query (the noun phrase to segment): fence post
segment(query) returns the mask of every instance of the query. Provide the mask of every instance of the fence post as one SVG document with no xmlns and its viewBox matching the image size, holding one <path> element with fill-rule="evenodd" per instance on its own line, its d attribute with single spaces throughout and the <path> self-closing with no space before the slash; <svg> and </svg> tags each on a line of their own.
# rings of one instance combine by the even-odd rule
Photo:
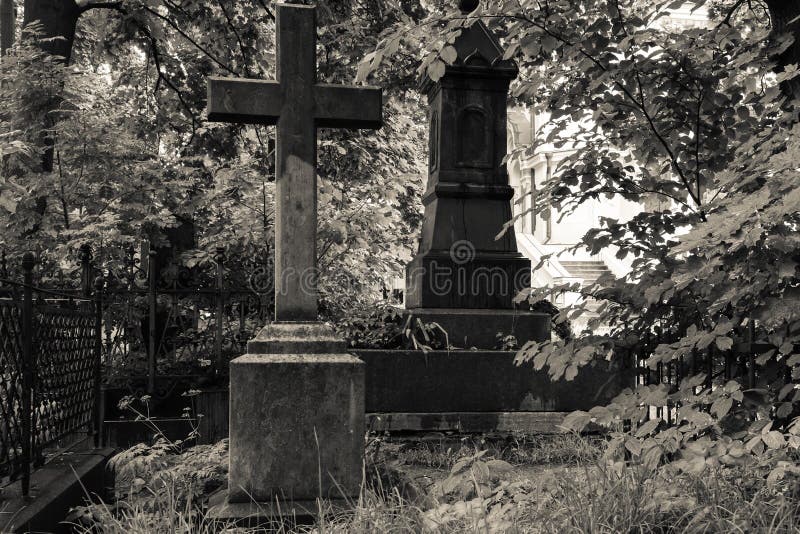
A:
<svg viewBox="0 0 800 534">
<path fill-rule="evenodd" d="M 33 330 L 33 293 L 32 289 L 35 260 L 34 253 L 26 252 L 22 259 L 22 264 L 24 276 L 24 296 L 22 310 L 22 344 L 23 352 L 21 362 L 23 383 L 22 387 L 21 426 L 22 440 L 21 449 L 22 467 L 21 482 L 22 495 L 27 497 L 30 489 L 30 471 L 33 451 L 34 415 L 32 408 L 32 403 L 34 379 Z"/>
<path fill-rule="evenodd" d="M 83 244 L 80 246 L 79 257 L 79 261 L 81 269 L 81 287 L 84 297 L 89 297 L 92 293 L 92 255 L 91 246 L 88 244 Z"/>
<path fill-rule="evenodd" d="M 748 389 L 754 389 L 756 380 L 755 371 L 755 358 L 753 349 L 753 345 L 755 341 L 755 324 L 751 317 L 748 323 L 747 336 L 748 344 L 747 342 L 748 350 L 747 354 L 748 366 L 748 379 L 747 381 Z"/>
<path fill-rule="evenodd" d="M 94 281 L 95 342 L 94 353 L 94 404 L 93 408 L 94 430 L 94 444 L 95 448 L 99 448 L 103 442 L 102 432 L 103 428 L 104 412 L 104 396 L 102 388 L 102 325 L 103 309 L 102 296 L 104 285 L 104 280 L 102 274 L 99 274 Z"/>
<path fill-rule="evenodd" d="M 153 394 L 155 391 L 156 369 L 156 322 L 157 304 L 156 281 L 156 250 L 150 250 L 148 261 L 148 301 L 149 305 L 148 330 L 148 393 Z"/>
<path fill-rule="evenodd" d="M 216 280 L 216 304 L 215 327 L 214 360 L 214 375 L 219 376 L 222 366 L 222 349 L 223 327 L 223 320 L 225 300 L 224 289 L 224 272 L 225 250 L 222 246 L 216 247 L 214 259 L 215 258 L 217 275 Z"/>
<path fill-rule="evenodd" d="M 714 370 L 714 359 L 715 353 L 713 345 L 709 345 L 706 349 L 707 362 L 706 363 L 707 368 L 706 370 L 707 374 L 706 381 L 706 387 L 710 392 L 713 386 Z"/>
</svg>

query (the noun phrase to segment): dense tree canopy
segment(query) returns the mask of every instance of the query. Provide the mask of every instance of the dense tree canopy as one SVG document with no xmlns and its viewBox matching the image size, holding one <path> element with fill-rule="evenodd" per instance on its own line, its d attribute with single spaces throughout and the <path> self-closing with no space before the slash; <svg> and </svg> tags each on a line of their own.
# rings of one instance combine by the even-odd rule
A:
<svg viewBox="0 0 800 534">
<path fill-rule="evenodd" d="M 165 244 L 165 230 L 191 220 L 197 235 L 196 249 L 183 254 L 188 265 L 210 260 L 217 245 L 227 246 L 230 256 L 268 254 L 272 238 L 274 133 L 271 128 L 211 123 L 204 120 L 207 75 L 274 78 L 274 14 L 266 2 L 64 2 L 30 1 L 19 7 L 26 30 L 3 60 L 2 109 L 3 170 L 0 191 L 4 246 L 12 256 L 33 247 L 52 258 L 71 258 L 83 242 L 102 249 L 101 256 L 118 255 L 125 245 L 145 239 L 157 246 Z M 424 111 L 400 64 L 394 72 L 386 72 L 385 127 L 377 133 L 322 131 L 319 150 L 320 214 L 319 250 L 325 310 L 335 315 L 355 299 L 363 299 L 397 274 L 409 254 L 419 217 L 416 199 L 420 191 Z M 318 79 L 333 83 L 351 83 L 358 59 L 376 44 L 379 32 L 393 14 L 377 5 L 334 2 L 320 4 Z"/>
</svg>

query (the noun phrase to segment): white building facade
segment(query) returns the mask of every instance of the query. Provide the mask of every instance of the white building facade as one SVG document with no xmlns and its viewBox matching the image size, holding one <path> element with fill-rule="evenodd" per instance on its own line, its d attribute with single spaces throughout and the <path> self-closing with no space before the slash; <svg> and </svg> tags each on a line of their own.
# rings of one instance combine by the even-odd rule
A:
<svg viewBox="0 0 800 534">
<path fill-rule="evenodd" d="M 556 147 L 552 144 L 543 142 L 549 118 L 548 111 L 531 108 L 515 108 L 508 111 L 508 140 L 509 154 L 517 152 L 508 164 L 510 185 L 514 187 L 513 211 L 515 216 L 521 215 L 514 224 L 519 250 L 531 260 L 534 267 L 539 264 L 543 256 L 551 255 L 542 267 L 532 273 L 532 286 L 537 287 L 579 282 L 584 287 L 591 285 L 603 274 L 610 272 L 618 277 L 625 276 L 630 270 L 630 261 L 617 259 L 615 248 L 609 247 L 594 256 L 584 249 L 572 250 L 588 230 L 599 227 L 601 216 L 625 222 L 642 210 L 642 205 L 617 197 L 588 200 L 568 214 L 547 210 L 537 216 L 528 212 L 539 200 L 536 195 L 544 183 L 562 170 L 562 162 L 581 147 L 577 146 Z M 689 5 L 671 12 L 669 16 L 659 20 L 658 24 L 678 30 L 706 25 L 709 21 L 706 10 L 692 10 Z M 569 293 L 555 298 L 555 304 L 571 304 L 579 298 L 578 293 Z"/>
</svg>

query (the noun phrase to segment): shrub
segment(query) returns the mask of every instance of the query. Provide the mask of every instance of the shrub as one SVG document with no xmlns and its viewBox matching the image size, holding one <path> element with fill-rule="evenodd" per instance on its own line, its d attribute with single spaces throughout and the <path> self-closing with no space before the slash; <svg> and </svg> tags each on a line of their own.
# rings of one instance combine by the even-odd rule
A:
<svg viewBox="0 0 800 534">
<path fill-rule="evenodd" d="M 361 349 L 391 349 L 402 348 L 404 341 L 404 319 L 400 310 L 386 303 L 381 303 L 357 310 L 346 316 L 335 325 L 338 333 L 344 337 L 350 347 Z"/>
</svg>

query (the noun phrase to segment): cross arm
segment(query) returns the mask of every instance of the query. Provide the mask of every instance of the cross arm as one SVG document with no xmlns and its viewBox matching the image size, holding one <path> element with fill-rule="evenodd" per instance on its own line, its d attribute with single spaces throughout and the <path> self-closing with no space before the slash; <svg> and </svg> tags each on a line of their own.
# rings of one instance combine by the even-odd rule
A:
<svg viewBox="0 0 800 534">
<path fill-rule="evenodd" d="M 315 120 L 318 127 L 336 127 L 354 129 L 379 129 L 382 124 L 382 92 L 380 88 L 365 86 L 345 86 L 339 85 L 317 84 L 314 91 L 315 101 Z"/>
<path fill-rule="evenodd" d="M 214 77 L 208 77 L 208 117 L 210 121 L 233 122 L 272 125 L 276 124 L 281 112 L 283 101 L 280 85 L 277 81 Z"/>
</svg>

